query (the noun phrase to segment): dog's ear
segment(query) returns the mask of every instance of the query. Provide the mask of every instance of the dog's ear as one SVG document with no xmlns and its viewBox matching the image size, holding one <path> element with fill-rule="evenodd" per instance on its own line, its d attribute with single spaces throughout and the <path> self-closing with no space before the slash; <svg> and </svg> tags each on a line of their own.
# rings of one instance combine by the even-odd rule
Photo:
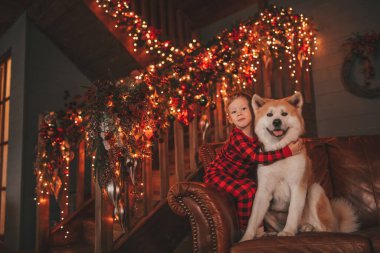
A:
<svg viewBox="0 0 380 253">
<path fill-rule="evenodd" d="M 289 103 L 297 108 L 297 110 L 302 110 L 303 102 L 303 98 L 301 93 L 297 91 L 294 93 L 295 94 L 289 97 L 285 99 L 287 100 L 285 101 L 289 102 Z"/>
<path fill-rule="evenodd" d="M 264 105 L 267 101 L 267 99 L 265 99 L 256 94 L 254 94 L 252 98 L 252 105 L 254 112 L 255 112 Z"/>
</svg>

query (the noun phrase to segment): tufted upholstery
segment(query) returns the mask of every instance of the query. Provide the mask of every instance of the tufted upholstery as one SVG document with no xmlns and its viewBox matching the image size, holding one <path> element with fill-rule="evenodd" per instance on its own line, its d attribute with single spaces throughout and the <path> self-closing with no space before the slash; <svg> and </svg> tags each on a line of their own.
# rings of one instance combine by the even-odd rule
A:
<svg viewBox="0 0 380 253">
<path fill-rule="evenodd" d="M 235 208 L 230 198 L 221 194 L 214 189 L 202 183 L 188 182 L 182 182 L 175 185 L 170 189 L 168 196 L 169 205 L 176 214 L 189 216 L 191 222 L 194 248 L 193 252 L 223 252 L 240 253 L 253 252 L 257 253 L 266 252 L 299 252 L 303 253 L 328 252 L 380 252 L 380 139 L 380 135 L 374 136 L 347 137 L 312 139 L 305 139 L 308 154 L 312 161 L 315 180 L 321 184 L 329 197 L 343 197 L 349 200 L 357 212 L 360 224 L 360 230 L 352 234 L 336 233 L 301 233 L 293 237 L 278 237 L 274 236 L 238 243 L 240 233 L 237 226 Z M 223 143 L 203 145 L 199 150 L 200 159 L 205 168 L 213 159 Z"/>
</svg>

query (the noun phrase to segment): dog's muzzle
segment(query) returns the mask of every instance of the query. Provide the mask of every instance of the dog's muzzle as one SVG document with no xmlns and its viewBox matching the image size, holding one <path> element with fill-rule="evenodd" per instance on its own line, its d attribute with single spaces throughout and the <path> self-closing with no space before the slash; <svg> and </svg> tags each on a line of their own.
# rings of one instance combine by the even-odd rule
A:
<svg viewBox="0 0 380 253">
<path fill-rule="evenodd" d="M 286 129 L 282 129 L 282 121 L 279 119 L 274 119 L 272 123 L 273 127 L 274 127 L 273 130 L 271 130 L 267 128 L 267 130 L 272 136 L 277 137 L 281 137 L 285 135 L 288 130 L 288 128 Z"/>
</svg>

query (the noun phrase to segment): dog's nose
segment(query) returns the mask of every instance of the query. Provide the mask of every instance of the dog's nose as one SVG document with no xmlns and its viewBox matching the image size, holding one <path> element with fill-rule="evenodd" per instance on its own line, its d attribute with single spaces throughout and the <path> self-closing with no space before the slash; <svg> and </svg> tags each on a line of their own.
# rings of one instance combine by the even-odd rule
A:
<svg viewBox="0 0 380 253">
<path fill-rule="evenodd" d="M 275 128 L 281 127 L 282 123 L 283 122 L 279 119 L 274 119 L 272 123 Z"/>
</svg>

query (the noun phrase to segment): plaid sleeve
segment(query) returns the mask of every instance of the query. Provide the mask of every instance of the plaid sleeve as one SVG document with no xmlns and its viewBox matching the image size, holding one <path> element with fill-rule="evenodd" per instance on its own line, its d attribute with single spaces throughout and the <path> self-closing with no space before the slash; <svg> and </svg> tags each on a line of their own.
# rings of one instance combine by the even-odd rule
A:
<svg viewBox="0 0 380 253">
<path fill-rule="evenodd" d="M 282 149 L 273 151 L 265 152 L 259 152 L 260 148 L 257 141 L 252 141 L 247 137 L 240 134 L 236 134 L 233 141 L 233 145 L 238 151 L 241 155 L 243 159 L 247 159 L 260 164 L 269 164 L 278 160 L 288 157 L 292 155 L 290 148 L 288 146 Z"/>
</svg>

